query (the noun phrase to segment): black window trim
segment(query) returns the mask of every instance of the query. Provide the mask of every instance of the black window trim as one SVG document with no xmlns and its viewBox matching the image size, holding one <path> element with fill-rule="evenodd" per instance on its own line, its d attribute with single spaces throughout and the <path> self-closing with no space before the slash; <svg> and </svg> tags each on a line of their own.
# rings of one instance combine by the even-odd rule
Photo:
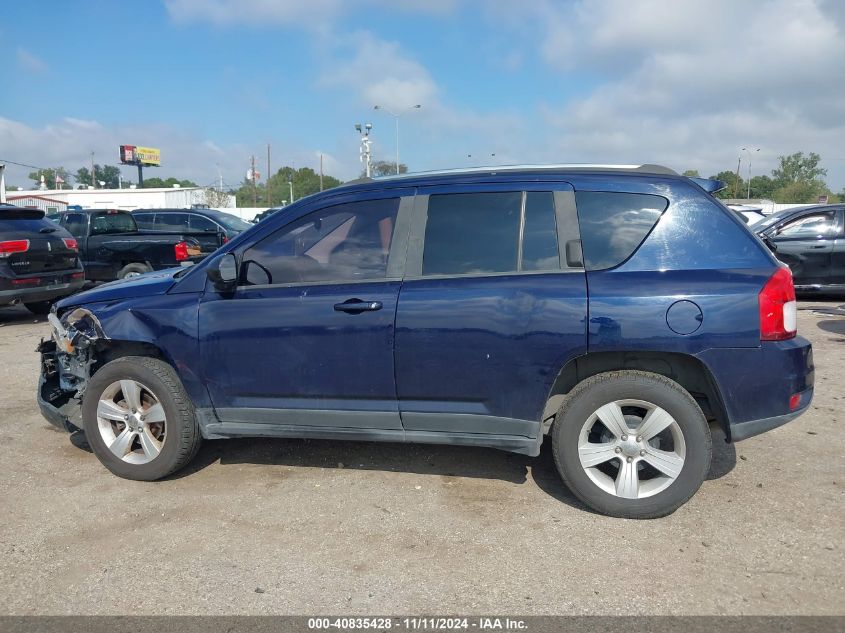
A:
<svg viewBox="0 0 845 633">
<path fill-rule="evenodd" d="M 574 187 L 567 181 L 540 181 L 536 182 L 483 183 L 472 185 L 437 185 L 419 188 L 415 201 L 404 280 L 502 277 L 514 276 L 585 273 L 583 266 L 573 267 L 566 266 L 566 244 L 573 241 L 580 241 L 580 230 L 576 212 Z M 509 193 L 522 192 L 521 200 L 517 270 L 500 272 L 424 274 L 422 272 L 429 199 L 430 195 L 486 193 Z M 522 254 L 527 196 L 528 192 L 552 192 L 554 199 L 559 264 L 557 268 L 523 271 Z"/>
</svg>

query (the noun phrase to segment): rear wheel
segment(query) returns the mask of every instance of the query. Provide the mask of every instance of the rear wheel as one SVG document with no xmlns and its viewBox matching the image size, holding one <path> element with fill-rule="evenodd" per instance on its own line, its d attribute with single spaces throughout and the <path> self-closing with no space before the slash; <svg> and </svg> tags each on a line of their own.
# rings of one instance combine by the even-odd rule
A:
<svg viewBox="0 0 845 633">
<path fill-rule="evenodd" d="M 140 275 L 151 271 L 152 270 L 148 265 L 141 263 L 131 263 L 126 265 L 118 272 L 117 277 L 119 279 L 123 279 Z"/>
<path fill-rule="evenodd" d="M 85 392 L 82 408 L 84 431 L 94 453 L 111 472 L 124 478 L 151 481 L 167 476 L 186 465 L 197 452 L 201 439 L 193 406 L 176 373 L 168 364 L 157 359 L 141 357 L 123 357 L 108 363 L 94 374 Z"/>
<path fill-rule="evenodd" d="M 711 441 L 708 424 L 700 408 L 690 394 L 674 381 L 661 375 L 638 371 L 616 371 L 593 376 L 576 386 L 563 402 L 552 429 L 553 448 L 557 469 L 572 492 L 591 508 L 607 515 L 630 518 L 655 518 L 672 513 L 692 496 L 703 482 L 709 467 L 711 452 Z"/>
<path fill-rule="evenodd" d="M 49 313 L 53 302 L 48 300 L 49 301 L 29 302 L 24 303 L 24 305 L 28 310 L 34 314 L 39 315 L 45 315 Z"/>
</svg>

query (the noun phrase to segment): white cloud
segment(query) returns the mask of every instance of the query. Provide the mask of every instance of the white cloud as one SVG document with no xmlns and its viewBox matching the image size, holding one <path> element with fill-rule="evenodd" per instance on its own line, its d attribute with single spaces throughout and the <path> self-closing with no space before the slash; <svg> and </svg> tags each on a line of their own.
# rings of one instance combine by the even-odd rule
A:
<svg viewBox="0 0 845 633">
<path fill-rule="evenodd" d="M 179 22 L 207 22 L 220 26 L 227 26 L 235 24 L 299 26 L 319 30 L 343 15 L 352 12 L 382 11 L 387 10 L 438 15 L 450 13 L 458 5 L 458 0 L 366 0 L 355 2 L 340 0 L 240 0 L 164 0 L 167 11 L 173 20 Z"/>
<path fill-rule="evenodd" d="M 45 62 L 29 51 L 23 48 L 19 47 L 16 52 L 16 58 L 19 66 L 24 70 L 28 72 L 38 73 L 42 73 L 50 69 Z"/>
<path fill-rule="evenodd" d="M 842 3 L 807 0 L 772 0 L 766 3 L 721 0 L 674 2 L 647 0 L 631 3 L 623 0 L 585 1 L 565 5 L 539 0 L 530 8 L 538 35 L 537 54 L 566 77 L 589 75 L 602 77 L 604 82 L 584 95 L 543 108 L 544 120 L 554 132 L 545 152 L 556 151 L 568 160 L 665 163 L 678 169 L 696 168 L 705 173 L 734 168 L 741 146 L 762 147 L 755 160 L 754 173 L 768 173 L 776 164 L 776 156 L 801 150 L 819 152 L 829 171 L 828 182 L 835 190 L 845 184 L 845 163 L 841 149 L 845 136 L 845 50 Z M 501 3 L 490 11 L 499 18 L 516 8 Z"/>
<path fill-rule="evenodd" d="M 161 148 L 163 167 L 145 169 L 145 177 L 173 177 L 192 180 L 200 185 L 209 185 L 218 182 L 218 166 L 227 185 L 237 187 L 243 179 L 250 155 L 266 157 L 266 146 L 251 147 L 243 144 L 222 145 L 210 139 L 202 139 L 170 126 L 158 124 L 105 126 L 95 121 L 65 118 L 42 127 L 33 127 L 21 122 L 0 117 L 0 148 L 6 148 L 0 158 L 43 168 L 63 166 L 73 174 L 79 167 L 90 166 L 92 150 L 97 164 L 119 165 L 118 148 L 120 144 L 150 142 L 145 139 L 164 139 L 153 145 Z M 297 167 L 309 166 L 319 170 L 319 155 L 310 149 L 296 148 L 287 142 L 285 156 L 274 156 L 274 170 L 282 165 L 294 163 Z M 26 187 L 31 184 L 26 175 L 34 169 L 7 163 L 6 184 Z M 137 181 L 137 169 L 125 165 L 122 169 L 124 179 Z M 335 168 L 334 157 L 328 156 L 328 164 Z M 345 177 L 354 177 L 354 171 L 350 171 Z M 264 166 L 264 160 L 259 158 L 259 165 Z M 327 169 L 327 173 L 338 174 Z"/>
</svg>

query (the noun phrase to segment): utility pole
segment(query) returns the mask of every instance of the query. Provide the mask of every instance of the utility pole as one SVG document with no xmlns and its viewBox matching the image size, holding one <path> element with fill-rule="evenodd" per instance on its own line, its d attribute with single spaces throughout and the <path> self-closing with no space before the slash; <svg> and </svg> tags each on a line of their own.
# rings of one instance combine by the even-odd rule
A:
<svg viewBox="0 0 845 633">
<path fill-rule="evenodd" d="M 364 164 L 365 172 L 365 177 L 370 178 L 371 176 L 371 142 L 369 136 L 372 126 L 370 123 L 366 123 L 362 129 L 362 124 L 355 124 L 355 130 L 361 134 L 360 160 Z"/>
<path fill-rule="evenodd" d="M 374 110 L 382 110 L 394 117 L 395 121 L 396 158 L 395 162 L 396 174 L 399 174 L 400 157 L 399 128 L 399 117 L 404 113 L 414 109 L 419 109 L 423 106 L 417 104 L 396 112 L 391 111 L 379 105 L 374 106 Z"/>
<path fill-rule="evenodd" d="M 94 153 L 92 150 L 91 155 L 91 186 L 96 189 L 96 174 L 94 162 Z"/>
<path fill-rule="evenodd" d="M 266 200 L 268 207 L 272 207 L 271 199 L 270 180 L 271 175 L 270 166 L 270 158 L 271 146 L 268 142 L 267 147 L 267 170 L 266 175 L 267 181 L 265 186 L 266 188 Z"/>
<path fill-rule="evenodd" d="M 323 191 L 323 155 L 324 154 L 320 153 L 320 191 Z"/>
<path fill-rule="evenodd" d="M 738 192 L 740 174 L 741 158 L 741 154 L 738 158 L 738 163 L 735 177 L 734 192 L 734 198 L 737 198 Z"/>
<path fill-rule="evenodd" d="M 748 166 L 747 171 L 748 175 L 747 192 L 746 199 L 750 199 L 751 179 L 751 172 L 752 158 L 753 154 L 752 151 L 744 147 L 743 146 L 742 151 L 748 152 Z M 759 152 L 761 148 L 756 148 L 753 152 Z"/>
<path fill-rule="evenodd" d="M 251 157 L 251 168 L 250 172 L 252 181 L 253 195 L 253 207 L 257 207 L 257 195 L 256 180 L 255 161 L 255 157 L 253 154 Z"/>
</svg>

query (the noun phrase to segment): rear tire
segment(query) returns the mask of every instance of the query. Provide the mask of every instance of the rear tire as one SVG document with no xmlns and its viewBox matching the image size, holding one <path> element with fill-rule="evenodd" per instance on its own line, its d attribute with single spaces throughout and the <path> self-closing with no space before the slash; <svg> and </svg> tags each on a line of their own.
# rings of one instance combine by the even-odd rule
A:
<svg viewBox="0 0 845 633">
<path fill-rule="evenodd" d="M 165 362 L 154 358 L 126 356 L 108 363 L 93 375 L 85 391 L 82 406 L 83 427 L 88 441 L 94 453 L 107 469 L 121 477 L 135 480 L 152 481 L 165 477 L 182 468 L 193 459 L 199 449 L 201 438 L 193 405 L 174 369 Z"/>
<path fill-rule="evenodd" d="M 119 279 L 123 279 L 140 275 L 152 271 L 152 270 L 148 265 L 141 263 L 130 263 L 125 266 L 118 272 L 117 277 Z"/>
<path fill-rule="evenodd" d="M 45 315 L 50 313 L 53 302 L 48 300 L 47 301 L 31 302 L 24 303 L 24 305 L 28 310 L 34 314 L 39 315 Z"/>
<path fill-rule="evenodd" d="M 637 519 L 656 518 L 670 514 L 686 502 L 701 486 L 709 469 L 711 454 L 711 437 L 706 419 L 693 397 L 677 383 L 662 375 L 640 371 L 613 371 L 591 377 L 578 384 L 563 400 L 551 431 L 555 463 L 564 482 L 579 499 L 596 511 L 611 516 Z"/>
</svg>

